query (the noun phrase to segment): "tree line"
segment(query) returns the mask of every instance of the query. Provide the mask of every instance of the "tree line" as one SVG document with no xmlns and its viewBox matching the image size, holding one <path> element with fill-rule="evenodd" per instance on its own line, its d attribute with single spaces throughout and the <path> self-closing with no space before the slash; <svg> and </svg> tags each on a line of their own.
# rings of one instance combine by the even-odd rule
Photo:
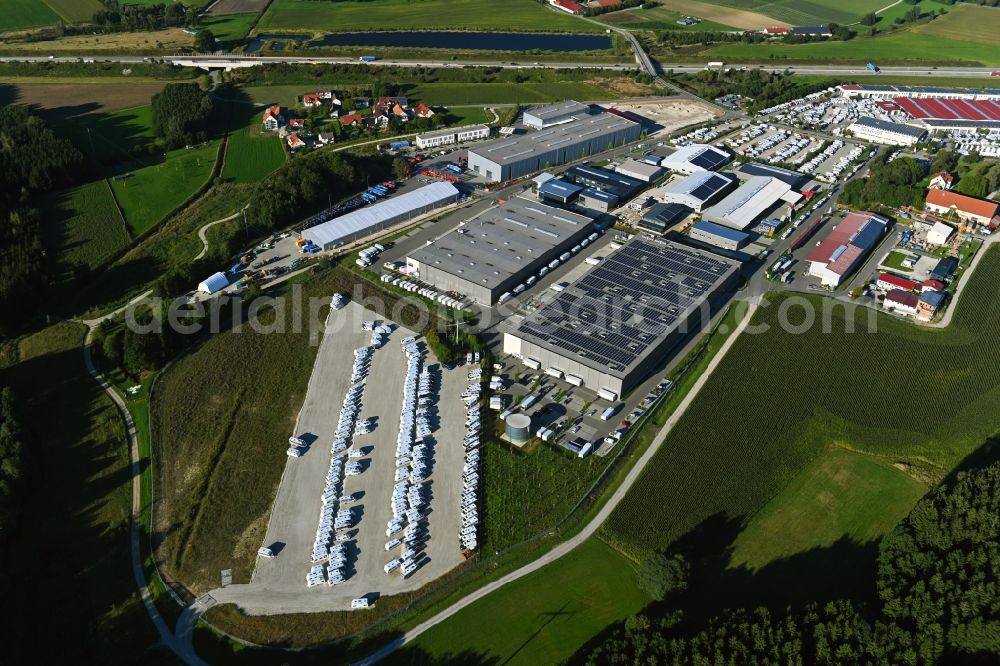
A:
<svg viewBox="0 0 1000 666">
<path fill-rule="evenodd" d="M 931 174 L 941 171 L 949 172 L 955 176 L 957 181 L 953 186 L 954 191 L 974 197 L 983 198 L 1000 189 L 1000 161 L 984 159 L 979 153 L 975 152 L 962 156 L 951 150 L 941 150 L 935 156 L 930 169 Z"/>
<path fill-rule="evenodd" d="M 609 664 L 861 664 L 997 664 L 1000 654 L 1000 462 L 987 468 L 959 474 L 957 480 L 940 486 L 919 502 L 904 521 L 880 541 L 874 585 L 879 600 L 873 609 L 851 600 L 815 601 L 798 610 L 775 613 L 765 608 L 731 610 L 695 627 L 671 596 L 684 590 L 683 567 L 662 567 L 663 555 L 659 567 L 640 566 L 637 581 L 653 594 L 669 600 L 652 611 L 631 617 L 598 644 L 572 661 L 595 666 Z"/>
<path fill-rule="evenodd" d="M 747 106 L 747 110 L 751 112 L 803 97 L 810 94 L 824 90 L 836 84 L 834 80 L 805 83 L 794 79 L 790 73 L 766 72 L 756 68 L 749 68 L 744 70 L 731 69 L 727 71 L 706 70 L 692 74 L 684 74 L 668 73 L 668 78 L 702 97 L 709 99 L 735 94 L 752 100 Z"/>
<path fill-rule="evenodd" d="M 0 391 L 0 543 L 5 543 L 17 521 L 19 496 L 25 483 L 24 438 L 22 425 L 20 421 L 14 394 L 10 387 L 3 387 Z"/>
<path fill-rule="evenodd" d="M 901 157 L 890 162 L 886 161 L 890 151 L 883 149 L 871 162 L 868 177 L 854 179 L 845 185 L 838 199 L 839 203 L 857 209 L 878 209 L 884 206 L 890 207 L 912 206 L 922 209 L 924 200 L 924 189 L 917 186 L 928 175 L 928 167 L 925 162 L 908 157 Z"/>
<path fill-rule="evenodd" d="M 161 92 L 153 95 L 151 100 L 153 133 L 160 137 L 168 149 L 205 141 L 211 136 L 209 121 L 213 106 L 211 98 L 197 83 L 175 83 L 166 85 Z"/>
<path fill-rule="evenodd" d="M 38 309 L 46 282 L 41 234 L 42 219 L 37 204 L 41 195 L 72 183 L 79 173 L 84 158 L 69 140 L 58 138 L 43 120 L 23 106 L 11 105 L 0 108 L 0 333 L 9 333 L 21 324 L 25 316 Z"/>
<path fill-rule="evenodd" d="M 173 2 L 166 4 L 143 5 L 112 0 L 101 0 L 105 8 L 93 14 L 93 23 L 110 31 L 122 30 L 127 31 L 152 31 L 167 27 L 177 27 L 185 25 L 188 21 L 188 10 L 180 2 Z"/>
</svg>

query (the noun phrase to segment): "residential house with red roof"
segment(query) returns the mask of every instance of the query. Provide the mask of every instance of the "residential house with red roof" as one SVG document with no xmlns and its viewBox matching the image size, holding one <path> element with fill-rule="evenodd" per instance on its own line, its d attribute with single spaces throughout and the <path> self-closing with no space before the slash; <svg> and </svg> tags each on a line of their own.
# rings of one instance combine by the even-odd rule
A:
<svg viewBox="0 0 1000 666">
<path fill-rule="evenodd" d="M 306 144 L 299 136 L 297 132 L 293 132 L 288 135 L 287 141 L 289 148 L 293 151 L 300 149 L 306 146 Z"/>
<path fill-rule="evenodd" d="M 843 280 L 860 266 L 863 260 L 882 240 L 888 228 L 889 219 L 870 212 L 852 212 L 847 215 L 815 249 L 806 257 L 810 264 L 809 274 L 820 278 L 823 286 L 834 288 L 840 285 Z"/>
<path fill-rule="evenodd" d="M 945 284 L 939 280 L 933 279 L 926 279 L 921 285 L 921 292 L 934 291 L 945 291 Z"/>
<path fill-rule="evenodd" d="M 303 96 L 303 105 L 309 108 L 323 105 L 321 99 L 318 93 L 305 93 Z"/>
<path fill-rule="evenodd" d="M 925 201 L 925 206 L 927 210 L 941 215 L 954 214 L 960 219 L 984 226 L 996 227 L 997 223 L 995 219 L 998 214 L 999 203 L 944 190 L 929 189 Z"/>
<path fill-rule="evenodd" d="M 342 126 L 355 126 L 363 124 L 364 120 L 359 114 L 347 114 L 339 118 L 339 121 Z"/>
<path fill-rule="evenodd" d="M 423 118 L 430 118 L 434 115 L 434 111 L 422 103 L 418 103 L 414 108 L 413 106 L 413 112 L 416 117 Z"/>
<path fill-rule="evenodd" d="M 920 297 L 916 294 L 898 289 L 895 289 L 886 294 L 883 304 L 884 310 L 913 317 L 917 314 Z"/>
<path fill-rule="evenodd" d="M 263 117 L 263 125 L 266 130 L 276 130 L 285 124 L 285 119 L 280 106 L 278 105 L 273 105 L 265 110 Z"/>
<path fill-rule="evenodd" d="M 943 190 L 951 190 L 954 182 L 954 176 L 946 171 L 941 171 L 933 176 L 929 184 L 929 188 Z"/>
<path fill-rule="evenodd" d="M 585 9 L 582 5 L 572 0 L 550 0 L 550 4 L 554 7 L 563 11 L 573 14 L 580 14 L 584 13 Z"/>
<path fill-rule="evenodd" d="M 291 129 L 304 129 L 304 119 L 298 118 L 293 118 L 288 121 L 288 127 Z"/>
<path fill-rule="evenodd" d="M 772 26 L 770 27 L 766 27 L 763 31 L 764 34 L 770 36 L 784 36 L 790 33 L 790 28 L 786 26 Z"/>
</svg>

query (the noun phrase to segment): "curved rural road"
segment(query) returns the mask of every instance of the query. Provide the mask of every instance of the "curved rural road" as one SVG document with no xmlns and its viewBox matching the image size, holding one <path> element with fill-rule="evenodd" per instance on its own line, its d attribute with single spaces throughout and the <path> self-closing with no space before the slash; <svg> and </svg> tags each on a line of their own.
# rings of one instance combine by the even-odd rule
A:
<svg viewBox="0 0 1000 666">
<path fill-rule="evenodd" d="M 239 216 L 244 211 L 245 211 L 249 204 L 247 204 L 237 212 L 227 217 L 210 222 L 204 225 L 198 229 L 198 235 L 203 245 L 202 249 L 194 259 L 196 261 L 200 259 L 207 253 L 209 246 L 206 234 L 208 229 L 220 223 L 232 220 Z"/>
<path fill-rule="evenodd" d="M 91 353 L 91 345 L 94 334 L 101 322 L 114 316 L 135 303 L 147 297 L 151 292 L 145 292 L 121 308 L 96 319 L 82 321 L 88 328 L 83 350 L 84 362 L 88 372 L 115 404 L 125 423 L 130 448 L 132 484 L 132 495 L 130 525 L 130 555 L 132 572 L 144 606 L 159 635 L 161 643 L 173 652 L 184 663 L 197 666 L 206 664 L 196 656 L 190 641 L 181 641 L 172 633 L 154 603 L 144 575 L 140 540 L 142 533 L 140 519 L 142 498 L 141 493 L 141 462 L 135 425 L 122 397 L 95 367 Z"/>
<path fill-rule="evenodd" d="M 717 366 L 747 326 L 757 308 L 759 300 L 755 298 L 748 303 L 746 312 L 740 323 L 716 354 L 690 390 L 658 433 L 649 447 L 629 471 L 624 480 L 597 514 L 578 534 L 559 544 L 540 558 L 475 591 L 441 612 L 406 632 L 400 637 L 357 663 L 356 666 L 368 666 L 377 662 L 428 630 L 496 590 L 557 560 L 571 551 L 595 534 L 597 530 L 611 514 L 641 474 L 647 463 L 651 460 L 673 428 L 694 400 Z"/>
</svg>

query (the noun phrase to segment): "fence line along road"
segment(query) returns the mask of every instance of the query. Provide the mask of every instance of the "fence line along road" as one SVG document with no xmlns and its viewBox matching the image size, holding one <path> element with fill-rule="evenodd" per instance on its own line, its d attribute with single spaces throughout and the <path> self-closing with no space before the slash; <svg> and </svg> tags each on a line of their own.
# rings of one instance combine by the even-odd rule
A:
<svg viewBox="0 0 1000 666">
<path fill-rule="evenodd" d="M 559 544 L 540 558 L 471 593 L 454 604 L 413 628 L 372 654 L 355 664 L 355 666 L 370 666 L 480 599 L 509 583 L 528 575 L 559 559 L 593 536 L 621 501 L 665 440 L 667 436 L 692 403 L 708 379 L 751 320 L 757 308 L 759 300 L 755 298 L 749 302 L 744 318 L 712 359 L 708 366 L 657 434 L 652 443 L 628 473 L 623 481 L 593 519 L 575 536 Z"/>
</svg>

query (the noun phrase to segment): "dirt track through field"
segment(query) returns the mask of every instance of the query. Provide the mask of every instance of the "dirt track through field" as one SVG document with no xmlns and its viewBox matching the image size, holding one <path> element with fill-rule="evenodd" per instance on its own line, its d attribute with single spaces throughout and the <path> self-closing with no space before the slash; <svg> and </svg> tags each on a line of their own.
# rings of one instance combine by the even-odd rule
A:
<svg viewBox="0 0 1000 666">
<path fill-rule="evenodd" d="M 787 26 L 790 25 L 760 13 L 720 6 L 695 0 L 668 0 L 661 5 L 667 9 L 741 29 L 760 29 L 773 26 Z"/>
</svg>

